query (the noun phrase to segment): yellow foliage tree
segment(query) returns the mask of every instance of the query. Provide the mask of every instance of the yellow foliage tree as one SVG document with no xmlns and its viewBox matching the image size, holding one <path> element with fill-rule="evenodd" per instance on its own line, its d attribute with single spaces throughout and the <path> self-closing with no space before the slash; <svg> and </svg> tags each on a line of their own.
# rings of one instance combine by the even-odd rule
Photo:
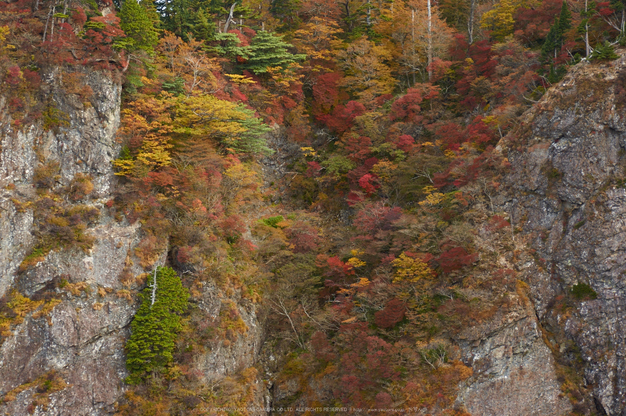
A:
<svg viewBox="0 0 626 416">
<path fill-rule="evenodd" d="M 393 92 L 396 82 L 392 75 L 392 70 L 385 62 L 392 61 L 392 55 L 388 49 L 383 46 L 376 45 L 364 37 L 352 43 L 345 48 L 337 53 L 337 59 L 346 76 L 342 81 L 341 85 L 363 102 L 368 103 L 372 102 L 376 97 Z"/>
<path fill-rule="evenodd" d="M 256 117 L 253 111 L 241 104 L 219 99 L 211 95 L 200 95 L 187 97 L 179 97 L 175 99 L 176 117 L 173 124 L 174 131 L 187 136 L 186 145 L 188 153 L 195 155 L 201 155 L 206 147 L 208 140 L 215 140 L 224 146 L 227 151 L 249 153 L 268 153 L 272 152 L 267 146 L 263 135 L 270 130 L 260 119 Z"/>
<path fill-rule="evenodd" d="M 0 56 L 6 49 L 11 49 L 9 45 L 6 44 L 6 40 L 8 35 L 10 34 L 10 30 L 9 26 L 0 26 Z"/>
<path fill-rule="evenodd" d="M 445 194 L 439 192 L 435 192 L 436 188 L 430 185 L 423 188 L 423 192 L 426 193 L 426 199 L 419 202 L 419 205 L 424 206 L 426 205 L 431 206 L 435 206 L 441 203 L 445 198 Z"/>
<path fill-rule="evenodd" d="M 416 283 L 420 281 L 434 277 L 435 273 L 426 263 L 418 259 L 410 257 L 403 253 L 399 257 L 392 262 L 392 264 L 396 269 L 393 281 L 395 283 L 405 282 L 412 283 Z"/>
<path fill-rule="evenodd" d="M 170 142 L 169 135 L 172 131 L 167 103 L 153 98 L 138 99 L 122 111 L 122 123 L 117 135 L 120 140 L 136 150 L 132 151 L 126 146 L 122 152 L 121 157 L 113 162 L 117 170 L 116 175 L 144 178 L 150 171 L 157 170 L 162 167 L 170 165 L 171 161 L 170 151 L 173 146 Z"/>
<path fill-rule="evenodd" d="M 484 13 L 481 19 L 481 28 L 491 30 L 491 36 L 498 41 L 502 41 L 508 36 L 512 35 L 515 21 L 513 16 L 518 9 L 523 6 L 530 6 L 526 0 L 501 0 L 494 8 Z"/>
<path fill-rule="evenodd" d="M 294 44 L 299 52 L 307 55 L 308 59 L 306 64 L 312 72 L 318 72 L 324 68 L 324 66 L 332 65 L 334 56 L 333 51 L 338 48 L 340 42 L 337 37 L 343 32 L 335 21 L 319 17 L 313 17 L 310 21 L 306 23 L 298 30 L 294 34 Z"/>
<path fill-rule="evenodd" d="M 261 184 L 261 180 L 258 173 L 253 170 L 250 166 L 242 163 L 237 163 L 227 169 L 224 173 L 223 191 L 222 198 L 224 203 L 227 207 L 227 211 L 241 212 L 243 206 L 247 203 L 251 203 L 259 199 L 260 195 L 258 189 Z"/>
</svg>

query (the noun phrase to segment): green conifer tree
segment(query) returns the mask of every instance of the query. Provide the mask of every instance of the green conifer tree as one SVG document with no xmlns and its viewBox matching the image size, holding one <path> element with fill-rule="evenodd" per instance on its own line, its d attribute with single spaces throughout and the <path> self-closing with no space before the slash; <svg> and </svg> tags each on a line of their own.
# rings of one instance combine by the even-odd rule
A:
<svg viewBox="0 0 626 416">
<path fill-rule="evenodd" d="M 147 287 L 140 294 L 141 304 L 131 324 L 131 335 L 126 345 L 127 358 L 126 365 L 130 373 L 126 381 L 130 384 L 137 384 L 152 372 L 164 370 L 173 360 L 173 353 L 177 334 L 182 328 L 180 314 L 186 311 L 188 303 L 188 293 L 174 270 L 168 267 L 159 267 L 151 277 Z"/>
<path fill-rule="evenodd" d="M 196 40 L 203 40 L 209 42 L 216 40 L 216 24 L 207 17 L 207 13 L 202 9 L 195 15 L 192 33 Z"/>
<path fill-rule="evenodd" d="M 257 74 L 262 74 L 267 73 L 269 68 L 278 68 L 287 69 L 289 65 L 305 59 L 307 55 L 301 54 L 291 54 L 288 49 L 294 47 L 290 44 L 283 41 L 282 37 L 278 36 L 266 31 L 260 31 L 252 40 L 251 44 L 246 49 L 249 56 L 248 60 L 245 65 L 247 69 Z"/>
<path fill-rule="evenodd" d="M 298 15 L 299 10 L 301 5 L 299 0 L 271 0 L 269 11 L 272 15 L 279 20 L 283 24 L 277 29 L 281 32 L 285 32 L 295 30 L 299 27 L 301 21 Z"/>
<path fill-rule="evenodd" d="M 248 47 L 244 47 L 240 46 L 241 42 L 235 33 L 217 33 L 214 38 L 221 43 L 215 47 L 215 51 L 219 54 L 230 58 L 231 62 L 236 63 L 237 61 L 237 57 L 241 57 L 245 59 L 250 58 L 250 52 Z"/>
<path fill-rule="evenodd" d="M 158 31 L 153 20 L 158 17 L 157 13 L 153 10 L 147 10 L 135 0 L 125 0 L 118 15 L 120 19 L 120 27 L 125 33 L 129 42 L 128 48 L 132 50 L 142 50 L 150 55 L 154 55 L 154 48 L 158 42 Z"/>
<path fill-rule="evenodd" d="M 591 55 L 590 60 L 613 60 L 619 58 L 615 51 L 614 47 L 607 40 L 603 44 L 596 46 L 596 47 Z"/>
<path fill-rule="evenodd" d="M 564 37 L 565 33 L 572 27 L 571 24 L 572 16 L 570 11 L 566 2 L 564 0 L 559 17 L 555 19 L 554 23 L 550 28 L 550 30 L 542 47 L 542 58 L 545 60 L 551 60 L 556 57 L 563 44 L 565 38 Z"/>
<path fill-rule="evenodd" d="M 565 33 L 571 28 L 572 15 L 566 2 L 564 1 L 562 5 L 561 11 L 558 20 L 558 29 L 561 43 L 563 42 Z"/>
<path fill-rule="evenodd" d="M 241 104 L 238 108 L 239 111 L 244 114 L 244 118 L 239 123 L 245 130 L 237 140 L 232 140 L 227 145 L 241 153 L 260 154 L 267 155 L 272 154 L 274 151 L 267 146 L 267 142 L 264 135 L 272 129 L 265 124 L 264 124 L 260 118 L 256 117 L 254 111 Z"/>
<path fill-rule="evenodd" d="M 541 57 L 543 62 L 549 62 L 553 60 L 557 49 L 557 45 L 560 46 L 559 27 L 559 19 L 557 18 L 554 23 L 551 27 L 542 46 L 541 51 Z"/>
</svg>

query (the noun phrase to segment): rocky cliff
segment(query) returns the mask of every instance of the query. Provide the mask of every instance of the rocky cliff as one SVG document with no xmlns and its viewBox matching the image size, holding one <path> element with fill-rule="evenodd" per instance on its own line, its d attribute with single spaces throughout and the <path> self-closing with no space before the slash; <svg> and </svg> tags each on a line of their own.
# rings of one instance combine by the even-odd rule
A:
<svg viewBox="0 0 626 416">
<path fill-rule="evenodd" d="M 522 118 L 519 128 L 501 142 L 498 149 L 511 165 L 504 192 L 494 199 L 500 210 L 508 213 L 512 232 L 495 246 L 492 233 L 482 230 L 475 237 L 477 246 L 496 255 L 499 267 L 517 270 L 520 280 L 501 299 L 493 295 L 493 314 L 478 324 L 464 328 L 452 339 L 464 364 L 472 368 L 473 375 L 462 383 L 455 407 L 474 415 L 532 415 L 593 414 L 620 415 L 626 411 L 626 370 L 624 337 L 626 221 L 626 57 L 610 63 L 581 63 Z M 83 78 L 94 94 L 88 101 L 58 88 L 60 73 L 46 74 L 48 105 L 42 121 L 18 129 L 3 109 L 0 124 L 0 386 L 0 414 L 73 415 L 112 415 L 125 390 L 124 344 L 137 306 L 134 294 L 143 286 L 146 271 L 166 260 L 165 248 L 148 259 L 140 252 L 143 236 L 139 223 L 130 224 L 112 203 L 115 179 L 110 163 L 120 152 L 114 136 L 119 124 L 120 86 L 107 74 L 87 71 Z M 263 332 L 254 303 L 207 280 L 193 293 L 194 316 L 215 327 L 223 314 L 235 316 L 237 330 L 224 337 L 208 337 L 205 350 L 195 353 L 190 365 L 200 383 L 226 389 L 222 381 L 254 367 L 262 348 Z M 258 375 L 250 373 L 255 385 L 248 403 L 266 404 L 267 389 Z M 290 389 L 274 389 L 275 400 Z"/>
<path fill-rule="evenodd" d="M 108 415 L 114 413 L 127 388 L 124 347 L 130 331 L 130 324 L 138 306 L 136 293 L 145 285 L 147 271 L 166 261 L 168 241 L 160 241 L 156 249 L 145 250 L 146 239 L 139 222 L 130 223 L 123 213 L 117 211 L 114 201 L 118 187 L 111 163 L 121 151 L 115 136 L 120 123 L 120 102 L 121 86 L 110 73 L 85 70 L 74 73 L 49 72 L 43 76 L 42 101 L 46 102 L 42 117 L 30 125 L 16 126 L 4 101 L 0 101 L 0 334 L 0 414 L 71 415 Z M 219 325 L 222 315 L 236 316 L 238 330 L 223 339 L 215 335 L 206 340 L 203 351 L 195 353 L 189 370 L 202 384 L 214 386 L 230 376 L 253 366 L 260 349 L 262 334 L 255 306 L 207 281 L 193 296 L 194 314 L 210 330 Z M 64 77 L 79 79 L 90 94 L 83 95 L 66 92 Z M 265 390 L 257 378 L 253 402 L 263 405 Z"/>
<path fill-rule="evenodd" d="M 517 263 L 517 268 L 528 285 L 544 343 L 551 350 L 559 368 L 559 380 L 564 394 L 568 396 L 576 411 L 585 414 L 622 415 L 626 408 L 626 368 L 624 360 L 625 343 L 623 330 L 626 293 L 624 274 L 626 270 L 626 224 L 624 220 L 626 197 L 626 57 L 607 63 L 580 63 L 534 107 L 526 113 L 518 130 L 500 144 L 512 166 L 508 179 L 509 193 L 506 208 L 521 239 L 526 239 L 531 249 L 530 257 Z"/>
<path fill-rule="evenodd" d="M 16 130 L 6 111 L 2 110 L 0 168 L 0 229 L 2 234 L 0 250 L 0 294 L 3 298 L 2 333 L 0 352 L 0 394 L 5 397 L 0 409 L 1 414 L 97 415 L 110 413 L 122 392 L 125 373 L 123 346 L 136 306 L 128 291 L 136 285 L 133 278 L 143 272 L 132 251 L 140 240 L 139 224 L 130 225 L 106 206 L 114 179 L 111 162 L 120 151 L 114 137 L 119 124 L 121 86 L 104 73 L 90 72 L 85 74 L 83 82 L 94 91 L 91 100 L 83 102 L 75 95 L 65 94 L 58 87 L 60 74 L 52 71 L 45 76 L 50 104 L 47 110 L 47 118 L 53 111 L 58 123 L 54 128 L 41 122 Z M 65 238 L 58 237 L 61 232 L 70 232 Z"/>
</svg>

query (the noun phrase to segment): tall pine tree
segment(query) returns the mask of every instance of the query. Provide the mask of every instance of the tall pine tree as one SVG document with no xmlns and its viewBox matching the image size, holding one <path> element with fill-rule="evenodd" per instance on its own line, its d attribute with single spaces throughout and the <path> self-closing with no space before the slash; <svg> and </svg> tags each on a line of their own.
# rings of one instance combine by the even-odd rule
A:
<svg viewBox="0 0 626 416">
<path fill-rule="evenodd" d="M 285 71 L 291 64 L 305 59 L 307 55 L 301 54 L 292 54 L 287 49 L 294 47 L 288 43 L 284 42 L 282 38 L 267 31 L 260 31 L 252 40 L 250 46 L 246 48 L 249 55 L 249 57 L 245 65 L 247 69 L 257 74 L 262 74 L 267 73 L 270 68 L 281 68 Z"/>
<path fill-rule="evenodd" d="M 130 384 L 137 384 L 152 372 L 164 370 L 173 360 L 173 353 L 177 334 L 182 328 L 180 314 L 186 311 L 188 304 L 188 293 L 174 270 L 168 267 L 159 267 L 151 277 L 148 285 L 140 294 L 141 304 L 131 324 L 131 335 L 126 345 L 127 358 L 126 365 L 130 373 L 126 381 Z"/>
<path fill-rule="evenodd" d="M 572 17 L 566 2 L 564 1 L 562 4 L 560 15 L 555 20 L 549 31 L 541 50 L 543 62 L 550 62 L 556 59 L 557 55 L 561 48 L 564 42 L 564 36 L 571 27 L 571 19 Z"/>
<path fill-rule="evenodd" d="M 158 25 L 158 21 L 153 21 L 158 18 L 158 14 L 153 10 L 148 10 L 141 5 L 137 0 L 125 0 L 118 15 L 120 19 L 120 27 L 125 33 L 130 41 L 127 47 L 130 51 L 142 50 L 150 55 L 154 55 L 154 47 L 158 44 L 158 29 L 154 26 Z"/>
</svg>

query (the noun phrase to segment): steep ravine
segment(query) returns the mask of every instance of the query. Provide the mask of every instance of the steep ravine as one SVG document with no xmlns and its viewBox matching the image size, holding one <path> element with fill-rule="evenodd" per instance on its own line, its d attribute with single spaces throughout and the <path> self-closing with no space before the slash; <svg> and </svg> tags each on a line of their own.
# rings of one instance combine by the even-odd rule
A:
<svg viewBox="0 0 626 416">
<path fill-rule="evenodd" d="M 581 63 L 522 118 L 520 127 L 498 146 L 511 164 L 505 191 L 498 198 L 500 208 L 510 214 L 514 232 L 512 242 L 515 253 L 502 261 L 519 272 L 522 280 L 504 308 L 479 326 L 466 328 L 454 341 L 460 348 L 462 361 L 472 367 L 473 375 L 461 385 L 456 406 L 474 415 L 502 415 L 623 414 L 626 408 L 626 373 L 624 327 L 626 252 L 626 57 L 611 63 Z M 104 73 L 88 72 L 85 79 L 95 93 L 89 104 L 55 90 L 55 73 L 48 74 L 49 98 L 57 110 L 67 115 L 67 124 L 47 130 L 38 124 L 14 132 L 7 114 L 0 121 L 0 295 L 10 298 L 14 288 L 37 303 L 24 303 L 24 314 L 3 330 L 0 348 L 0 414 L 73 415 L 111 415 L 125 390 L 124 345 L 137 304 L 130 294 L 143 286 L 142 274 L 166 260 L 165 250 L 148 262 L 136 256 L 143 237 L 139 223 L 130 224 L 111 202 L 116 181 L 110 164 L 120 151 L 114 137 L 119 124 L 120 86 Z M 218 319 L 225 304 L 235 305 L 248 331 L 227 342 L 213 339 L 207 351 L 194 357 L 193 365 L 208 384 L 256 364 L 265 336 L 256 306 L 245 299 L 222 293 L 218 287 L 207 282 L 194 301 L 209 321 Z M 67 209 L 95 210 L 84 231 L 96 241 L 90 248 L 73 245 L 55 249 L 32 261 L 25 261 L 37 243 L 37 211 L 42 198 L 36 187 L 42 167 L 55 166 L 50 186 Z M 74 199 L 69 193 L 73 182 L 86 175 L 94 189 Z M 271 400 L 260 375 L 254 401 L 260 405 Z M 275 159 L 265 162 L 266 171 L 279 175 L 282 166 Z"/>
</svg>

